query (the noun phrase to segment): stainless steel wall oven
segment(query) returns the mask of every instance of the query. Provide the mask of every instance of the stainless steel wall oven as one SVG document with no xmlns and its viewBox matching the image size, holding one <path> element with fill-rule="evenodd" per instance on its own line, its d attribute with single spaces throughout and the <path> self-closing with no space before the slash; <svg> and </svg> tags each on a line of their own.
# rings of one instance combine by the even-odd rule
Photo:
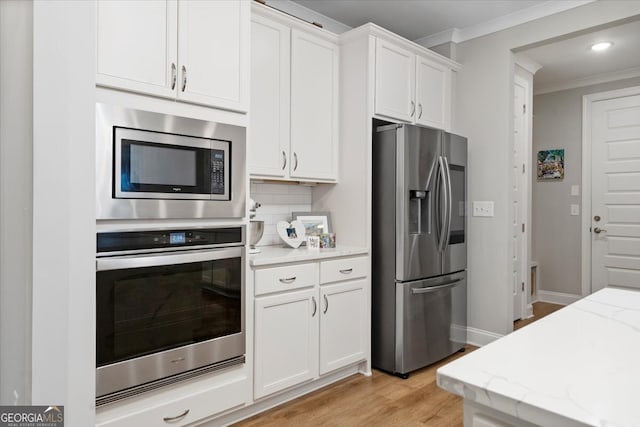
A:
<svg viewBox="0 0 640 427">
<path fill-rule="evenodd" d="M 102 232 L 97 234 L 96 289 L 96 404 L 103 404 L 172 382 L 244 362 L 245 340 L 244 310 L 245 304 L 244 249 L 245 227 L 234 227 Z"/>
</svg>

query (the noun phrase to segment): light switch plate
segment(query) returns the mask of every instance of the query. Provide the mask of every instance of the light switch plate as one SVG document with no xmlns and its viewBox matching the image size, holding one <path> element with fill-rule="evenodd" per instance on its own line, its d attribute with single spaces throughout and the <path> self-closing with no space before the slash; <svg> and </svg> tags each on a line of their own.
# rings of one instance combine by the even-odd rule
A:
<svg viewBox="0 0 640 427">
<path fill-rule="evenodd" d="M 473 201 L 473 217 L 494 217 L 494 201 Z"/>
<path fill-rule="evenodd" d="M 579 196 L 579 185 L 572 185 L 571 188 L 571 195 L 574 196 Z"/>
<path fill-rule="evenodd" d="M 570 207 L 570 214 L 573 216 L 578 216 L 580 213 L 580 209 L 578 204 L 571 204 Z"/>
</svg>

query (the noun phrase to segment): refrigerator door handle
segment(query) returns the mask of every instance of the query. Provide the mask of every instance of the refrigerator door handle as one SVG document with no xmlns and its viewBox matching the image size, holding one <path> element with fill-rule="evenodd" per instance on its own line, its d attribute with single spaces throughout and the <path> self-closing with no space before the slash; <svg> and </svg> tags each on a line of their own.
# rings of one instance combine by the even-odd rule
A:
<svg viewBox="0 0 640 427">
<path fill-rule="evenodd" d="M 438 250 L 442 253 L 444 250 L 445 242 L 448 237 L 446 233 L 447 225 L 447 211 L 449 203 L 448 198 L 445 166 L 443 157 L 439 156 L 438 160 L 439 164 L 439 169 L 440 179 L 437 184 L 442 187 L 438 192 L 439 196 L 443 192 L 445 201 L 444 206 L 440 205 L 441 198 L 442 197 L 438 197 L 439 206 L 440 218 L 442 218 L 442 222 L 439 235 Z"/>
<path fill-rule="evenodd" d="M 446 227 L 444 243 L 443 252 L 447 250 L 449 245 L 449 236 L 451 232 L 452 208 L 452 187 L 451 182 L 450 171 L 447 156 L 443 157 L 444 161 L 446 177 L 446 192 L 448 201 L 446 206 L 447 214 L 445 223 Z"/>
<path fill-rule="evenodd" d="M 463 280 L 463 278 L 458 278 L 442 285 L 434 286 L 430 287 L 416 288 L 411 288 L 411 292 L 413 295 L 420 294 L 435 292 L 442 289 L 452 287 Z"/>
</svg>

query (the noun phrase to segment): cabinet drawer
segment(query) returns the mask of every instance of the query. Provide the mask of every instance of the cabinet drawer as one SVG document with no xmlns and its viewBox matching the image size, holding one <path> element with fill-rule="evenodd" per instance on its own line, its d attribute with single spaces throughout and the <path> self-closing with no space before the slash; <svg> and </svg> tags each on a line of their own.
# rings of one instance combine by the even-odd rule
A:
<svg viewBox="0 0 640 427">
<path fill-rule="evenodd" d="M 343 258 L 327 261 L 320 262 L 320 282 L 321 284 L 363 277 L 367 276 L 367 257 L 365 256 L 357 257 Z"/>
<path fill-rule="evenodd" d="M 318 283 L 318 263 L 309 263 L 307 264 L 289 265 L 287 266 L 263 269 L 255 271 L 255 296 L 264 294 L 282 291 L 287 291 L 317 285 Z"/>
<path fill-rule="evenodd" d="M 244 404 L 247 385 L 247 376 L 240 377 L 229 378 L 210 388 L 193 392 L 183 395 L 177 399 L 157 404 L 151 404 L 138 410 L 130 410 L 123 409 L 126 415 L 110 417 L 107 413 L 97 418 L 96 427 L 121 427 L 144 426 L 182 426 Z M 181 394 L 176 390 L 177 395 Z"/>
</svg>

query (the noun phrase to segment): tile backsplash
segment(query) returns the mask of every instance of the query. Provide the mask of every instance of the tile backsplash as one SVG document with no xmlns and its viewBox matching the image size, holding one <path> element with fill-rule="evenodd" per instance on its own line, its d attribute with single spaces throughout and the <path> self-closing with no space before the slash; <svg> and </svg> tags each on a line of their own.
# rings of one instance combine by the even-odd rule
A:
<svg viewBox="0 0 640 427">
<path fill-rule="evenodd" d="M 264 231 L 263 236 L 256 246 L 279 245 L 283 243 L 276 231 L 276 224 L 280 221 L 291 221 L 291 212 L 302 211 L 300 212 L 311 211 L 312 198 L 311 187 L 297 184 L 290 184 L 266 183 L 252 182 L 250 186 L 250 197 L 255 201 L 263 205 L 256 212 L 256 219 L 264 221 Z"/>
</svg>

